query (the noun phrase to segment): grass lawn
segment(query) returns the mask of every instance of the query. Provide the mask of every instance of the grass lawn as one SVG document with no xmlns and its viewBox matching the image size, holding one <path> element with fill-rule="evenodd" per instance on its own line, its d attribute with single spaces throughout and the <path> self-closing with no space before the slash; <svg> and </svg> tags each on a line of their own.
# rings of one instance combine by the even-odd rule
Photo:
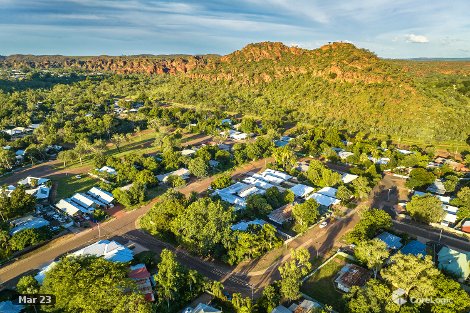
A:
<svg viewBox="0 0 470 313">
<path fill-rule="evenodd" d="M 81 178 L 76 178 L 75 175 L 65 175 L 60 175 L 51 177 L 53 181 L 57 184 L 57 187 L 55 199 L 57 201 L 64 198 L 69 197 L 78 192 L 85 192 L 94 186 L 98 185 L 100 181 L 97 179 L 89 176 L 85 174 L 81 175 Z"/>
<path fill-rule="evenodd" d="M 342 298 L 343 294 L 337 291 L 334 286 L 334 277 L 338 272 L 346 263 L 345 259 L 341 257 L 336 257 L 324 266 L 308 279 L 303 285 L 301 289 L 302 292 L 323 303 L 331 305 L 336 311 L 343 312 L 344 310 L 344 302 Z"/>
</svg>

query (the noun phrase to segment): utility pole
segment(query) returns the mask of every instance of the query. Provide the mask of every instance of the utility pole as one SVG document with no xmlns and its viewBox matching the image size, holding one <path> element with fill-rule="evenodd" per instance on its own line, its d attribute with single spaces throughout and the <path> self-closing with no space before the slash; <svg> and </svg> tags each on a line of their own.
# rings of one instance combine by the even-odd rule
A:
<svg viewBox="0 0 470 313">
<path fill-rule="evenodd" d="M 101 234 L 100 223 L 99 222 L 97 223 L 98 227 L 98 237 L 100 240 Z"/>
<path fill-rule="evenodd" d="M 440 232 L 439 239 L 438 243 L 440 244 L 441 239 L 442 235 L 443 228 L 442 230 L 441 228 Z"/>
</svg>

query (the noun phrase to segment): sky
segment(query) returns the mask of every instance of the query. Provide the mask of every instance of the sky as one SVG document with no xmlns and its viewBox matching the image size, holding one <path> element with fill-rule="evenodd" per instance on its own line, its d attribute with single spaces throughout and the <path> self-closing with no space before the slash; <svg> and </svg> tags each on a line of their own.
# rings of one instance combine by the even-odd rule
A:
<svg viewBox="0 0 470 313">
<path fill-rule="evenodd" d="M 331 41 L 348 41 L 359 47 L 368 49 L 385 58 L 438 57 L 458 58 L 470 56 L 470 0 L 464 0 L 284 0 L 259 0 L 195 1 L 185 0 L 169 1 L 147 0 L 0 0 L 0 55 L 24 54 L 101 55 L 162 54 L 204 54 L 211 53 L 224 55 L 241 48 L 250 42 L 277 41 L 313 50 Z"/>
</svg>

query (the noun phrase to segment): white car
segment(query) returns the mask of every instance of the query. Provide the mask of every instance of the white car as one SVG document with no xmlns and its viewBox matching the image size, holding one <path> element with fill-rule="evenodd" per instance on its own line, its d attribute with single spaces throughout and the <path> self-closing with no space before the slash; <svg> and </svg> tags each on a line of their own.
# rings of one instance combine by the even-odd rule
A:
<svg viewBox="0 0 470 313">
<path fill-rule="evenodd" d="M 193 309 L 190 307 L 186 307 L 188 308 L 184 309 L 182 313 L 192 313 Z"/>
<path fill-rule="evenodd" d="M 319 228 L 325 228 L 328 224 L 328 222 L 327 221 L 323 221 L 320 225 Z"/>
</svg>

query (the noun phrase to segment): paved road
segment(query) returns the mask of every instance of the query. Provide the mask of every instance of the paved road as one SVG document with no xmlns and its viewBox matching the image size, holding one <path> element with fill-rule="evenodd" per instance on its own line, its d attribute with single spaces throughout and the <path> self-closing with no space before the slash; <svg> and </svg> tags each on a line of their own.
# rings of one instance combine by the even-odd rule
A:
<svg viewBox="0 0 470 313">
<path fill-rule="evenodd" d="M 91 244 L 99 239 L 99 229 L 96 227 L 76 234 L 71 234 L 57 239 L 43 247 L 28 254 L 11 264 L 0 268 L 0 281 L 5 282 L 16 279 L 24 273 L 40 268 L 54 259 L 68 252 L 76 250 L 84 246 Z M 155 248 L 158 246 L 162 247 L 163 243 L 150 236 L 144 236 L 142 232 L 136 233 L 136 220 L 150 209 L 158 199 L 155 199 L 148 204 L 136 210 L 132 211 L 101 225 L 100 229 L 101 237 L 110 238 L 116 236 L 122 236 L 129 234 L 136 237 L 141 236 L 146 239 L 144 246 L 151 245 Z M 192 190 L 199 193 L 205 191 L 215 177 L 209 177 L 205 179 L 197 181 L 180 189 L 182 193 L 189 195 Z M 264 167 L 265 163 L 271 161 L 271 159 L 263 159 L 241 167 L 233 172 L 234 176 L 247 171 L 256 171 Z M 229 268 L 214 264 L 214 272 L 216 268 L 220 273 L 207 276 L 213 279 L 220 279 L 220 275 L 226 275 Z M 182 263 L 191 268 L 193 263 L 186 258 L 181 259 Z"/>
<path fill-rule="evenodd" d="M 444 231 L 441 236 L 440 231 L 427 229 L 429 228 L 423 224 L 423 226 L 404 223 L 399 221 L 393 220 L 393 229 L 399 232 L 404 233 L 418 237 L 422 238 L 427 241 L 432 241 L 439 242 L 457 250 L 466 251 L 470 251 L 470 240 L 465 238 L 460 239 L 447 235 Z"/>
</svg>

